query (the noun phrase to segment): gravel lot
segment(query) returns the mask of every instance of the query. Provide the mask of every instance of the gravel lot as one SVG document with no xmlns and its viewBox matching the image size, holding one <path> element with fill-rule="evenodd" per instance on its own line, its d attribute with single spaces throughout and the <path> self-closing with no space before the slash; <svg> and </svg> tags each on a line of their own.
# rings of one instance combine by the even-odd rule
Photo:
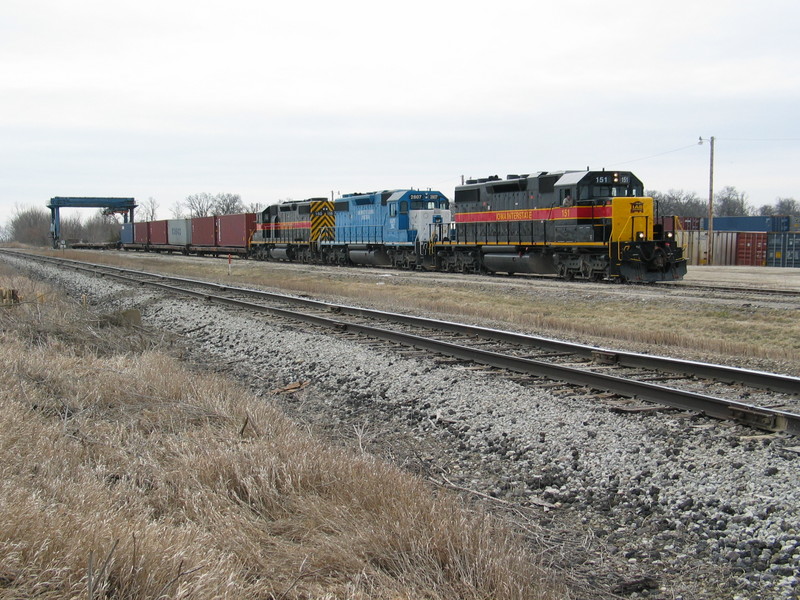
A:
<svg viewBox="0 0 800 600">
<path fill-rule="evenodd" d="M 527 529 L 553 563 L 568 570 L 580 587 L 580 598 L 797 598 L 800 591 L 800 440 L 776 435 L 760 435 L 752 430 L 675 411 L 620 414 L 588 392 L 549 384 L 537 386 L 475 370 L 439 364 L 425 357 L 379 350 L 360 341 L 338 339 L 267 321 L 192 300 L 166 298 L 160 294 L 37 265 L 36 275 L 87 298 L 104 311 L 138 307 L 147 326 L 170 331 L 186 338 L 187 358 L 202 368 L 228 372 L 247 381 L 258 392 L 281 403 L 293 417 L 332 438 L 390 458 L 444 486 L 464 488 L 475 502 L 487 502 Z M 308 383 L 298 391 L 283 393 L 274 391 L 298 382 Z"/>
</svg>

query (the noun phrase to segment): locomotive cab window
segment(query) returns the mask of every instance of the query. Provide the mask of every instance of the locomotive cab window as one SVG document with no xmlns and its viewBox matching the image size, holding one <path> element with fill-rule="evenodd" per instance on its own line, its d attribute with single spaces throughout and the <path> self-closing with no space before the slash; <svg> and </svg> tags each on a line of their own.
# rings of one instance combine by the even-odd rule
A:
<svg viewBox="0 0 800 600">
<path fill-rule="evenodd" d="M 432 201 L 412 201 L 411 206 L 411 210 L 430 210 L 435 208 L 435 203 Z"/>
<path fill-rule="evenodd" d="M 407 214 L 408 212 L 408 202 L 404 200 L 399 202 L 399 210 L 400 214 Z"/>
<path fill-rule="evenodd" d="M 397 215 L 397 202 L 393 202 L 388 205 L 389 207 L 389 217 L 396 217 Z"/>
</svg>

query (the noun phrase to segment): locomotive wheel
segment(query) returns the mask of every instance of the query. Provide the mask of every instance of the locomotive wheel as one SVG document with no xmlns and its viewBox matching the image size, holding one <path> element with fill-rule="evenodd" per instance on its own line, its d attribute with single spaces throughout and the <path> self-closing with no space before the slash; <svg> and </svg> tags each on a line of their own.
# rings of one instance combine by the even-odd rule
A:
<svg viewBox="0 0 800 600">
<path fill-rule="evenodd" d="M 582 257 L 580 264 L 580 273 L 583 278 L 589 279 L 591 274 L 592 270 L 590 262 L 585 258 L 587 257 Z"/>
</svg>

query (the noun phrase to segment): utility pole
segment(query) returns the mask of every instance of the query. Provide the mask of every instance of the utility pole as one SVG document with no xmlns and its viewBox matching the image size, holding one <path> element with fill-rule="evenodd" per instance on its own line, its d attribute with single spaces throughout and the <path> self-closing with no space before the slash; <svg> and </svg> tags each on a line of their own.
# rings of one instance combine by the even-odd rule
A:
<svg viewBox="0 0 800 600">
<path fill-rule="evenodd" d="M 714 165 L 714 145 L 715 139 L 712 135 L 709 140 L 704 140 L 701 136 L 699 142 L 701 144 L 705 141 L 710 141 L 710 157 L 709 180 L 708 218 L 708 240 L 707 261 L 707 265 L 711 266 L 713 263 L 713 187 Z"/>
</svg>

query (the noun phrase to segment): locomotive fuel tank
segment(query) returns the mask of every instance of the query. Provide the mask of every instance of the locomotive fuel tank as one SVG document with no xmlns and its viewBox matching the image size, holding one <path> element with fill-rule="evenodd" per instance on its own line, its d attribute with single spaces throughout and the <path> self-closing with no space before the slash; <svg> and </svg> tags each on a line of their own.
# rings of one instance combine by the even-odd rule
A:
<svg viewBox="0 0 800 600">
<path fill-rule="evenodd" d="M 513 252 L 501 253 L 491 252 L 483 255 L 483 263 L 487 270 L 493 272 L 510 273 L 523 273 L 554 274 L 557 272 L 551 255 L 545 255 L 539 252 L 511 253 Z"/>
<path fill-rule="evenodd" d="M 378 249 L 350 249 L 348 252 L 348 257 L 354 264 L 376 266 L 389 266 L 393 263 L 384 248 L 380 248 Z"/>
</svg>

